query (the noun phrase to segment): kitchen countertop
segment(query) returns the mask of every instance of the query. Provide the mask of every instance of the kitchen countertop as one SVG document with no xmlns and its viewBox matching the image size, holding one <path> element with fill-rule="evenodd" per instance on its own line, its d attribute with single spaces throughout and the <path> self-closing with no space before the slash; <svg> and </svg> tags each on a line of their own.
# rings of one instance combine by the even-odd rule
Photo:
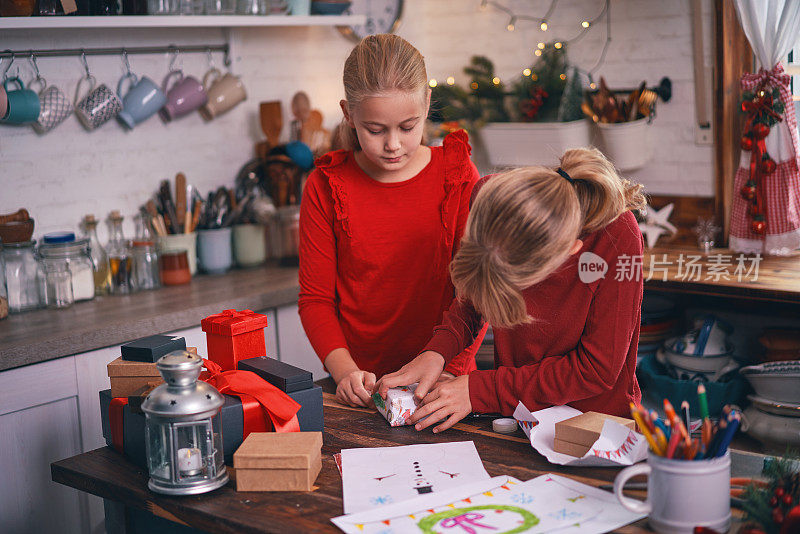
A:
<svg viewBox="0 0 800 534">
<path fill-rule="evenodd" d="M 125 296 L 104 296 L 60 310 L 41 309 L 21 314 L 15 314 L 0 322 L 0 371 L 119 344 L 148 335 L 199 326 L 201 319 L 226 309 L 249 309 L 254 311 L 296 303 L 299 291 L 297 268 L 278 267 L 275 263 L 261 267 L 243 270 L 234 270 L 224 275 L 201 275 L 193 278 L 190 284 L 179 286 L 166 286 L 157 290 L 139 292 Z"/>
</svg>

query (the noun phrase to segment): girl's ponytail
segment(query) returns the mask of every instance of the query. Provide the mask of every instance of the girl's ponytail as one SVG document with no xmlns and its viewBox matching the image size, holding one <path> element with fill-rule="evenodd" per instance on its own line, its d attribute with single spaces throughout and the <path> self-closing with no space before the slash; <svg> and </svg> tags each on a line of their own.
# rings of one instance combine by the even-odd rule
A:
<svg viewBox="0 0 800 534">
<path fill-rule="evenodd" d="M 561 158 L 561 167 L 574 181 L 574 187 L 580 203 L 583 220 L 582 235 L 594 232 L 606 226 L 627 210 L 641 209 L 646 206 L 646 199 L 642 191 L 643 186 L 622 178 L 617 173 L 612 163 L 596 148 L 580 148 L 567 151 Z"/>
<path fill-rule="evenodd" d="M 331 145 L 331 150 L 338 150 L 342 149 L 355 151 L 360 149 L 360 145 L 355 131 L 344 118 L 339 125 L 337 125 L 332 134 Z"/>
<path fill-rule="evenodd" d="M 511 283 L 511 267 L 496 254 L 466 237 L 462 241 L 461 246 L 450 266 L 451 275 L 457 294 L 460 298 L 469 298 L 475 308 L 480 311 L 486 320 L 496 328 L 509 328 L 515 325 L 530 322 L 531 318 L 527 312 L 525 303 L 519 289 Z"/>
</svg>

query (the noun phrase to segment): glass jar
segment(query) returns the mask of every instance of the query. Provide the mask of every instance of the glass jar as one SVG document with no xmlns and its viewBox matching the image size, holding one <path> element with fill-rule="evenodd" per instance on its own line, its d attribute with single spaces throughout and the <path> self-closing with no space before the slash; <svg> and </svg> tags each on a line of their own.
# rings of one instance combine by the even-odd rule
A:
<svg viewBox="0 0 800 534">
<path fill-rule="evenodd" d="M 269 0 L 237 0 L 236 9 L 237 14 L 244 15 L 267 15 L 269 11 Z"/>
<path fill-rule="evenodd" d="M 110 268 L 107 254 L 105 249 L 100 243 L 96 230 L 98 222 L 93 215 L 89 214 L 84 217 L 83 222 L 83 226 L 89 241 L 89 251 L 93 269 L 95 293 L 97 295 L 103 295 L 109 293 L 111 281 L 110 276 Z"/>
<path fill-rule="evenodd" d="M 137 288 L 142 290 L 155 289 L 160 287 L 159 261 L 154 242 L 150 241 L 132 241 L 133 274 L 134 282 Z"/>
<path fill-rule="evenodd" d="M 226 15 L 235 14 L 236 10 L 236 0 L 206 0 L 205 9 L 205 13 L 209 15 Z"/>
<path fill-rule="evenodd" d="M 72 293 L 75 301 L 82 301 L 94 299 L 95 293 L 95 285 L 94 268 L 89 246 L 90 242 L 89 237 L 71 241 L 61 242 L 45 242 L 39 246 L 39 254 L 45 266 L 45 279 L 47 287 L 46 304 L 51 307 L 51 296 L 52 291 L 49 285 L 48 272 L 48 267 L 57 264 L 63 264 L 69 272 L 71 279 Z"/>
<path fill-rule="evenodd" d="M 109 217 L 111 236 L 106 248 L 109 260 L 111 280 L 111 294 L 128 294 L 136 290 L 132 274 L 132 258 L 128 244 L 123 235 L 122 226 L 123 218 L 118 211 L 112 211 Z"/>
<path fill-rule="evenodd" d="M 2 254 L 8 297 L 9 312 L 18 313 L 42 307 L 42 300 L 40 294 L 40 285 L 42 277 L 39 264 L 36 258 L 35 251 L 36 240 L 23 242 L 3 244 Z"/>
<path fill-rule="evenodd" d="M 180 13 L 180 0 L 148 0 L 148 14 L 153 15 L 172 15 Z"/>
<path fill-rule="evenodd" d="M 72 277 L 68 265 L 63 258 L 52 258 L 48 259 L 43 259 L 43 265 L 45 284 L 45 305 L 49 308 L 63 308 L 71 306 L 74 302 L 74 298 L 72 282 Z"/>
</svg>

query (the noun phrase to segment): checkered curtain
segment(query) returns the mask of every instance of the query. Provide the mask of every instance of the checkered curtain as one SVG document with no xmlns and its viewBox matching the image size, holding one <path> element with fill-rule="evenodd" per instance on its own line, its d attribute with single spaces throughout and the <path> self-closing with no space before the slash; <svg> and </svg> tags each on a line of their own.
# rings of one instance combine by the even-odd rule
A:
<svg viewBox="0 0 800 534">
<path fill-rule="evenodd" d="M 747 214 L 747 201 L 738 194 L 749 178 L 750 152 L 743 151 L 735 178 L 729 242 L 730 248 L 738 252 L 779 255 L 788 253 L 800 247 L 800 148 L 794 104 L 789 91 L 790 78 L 779 63 L 800 40 L 800 0 L 734 0 L 739 19 L 760 66 L 757 73 L 743 75 L 741 82 L 742 90 L 752 90 L 763 85 L 766 89 L 778 88 L 785 107 L 784 119 L 773 126 L 766 139 L 767 152 L 777 164 L 777 170 L 763 178 L 766 204 L 766 231 L 762 236 L 753 232 Z"/>
</svg>

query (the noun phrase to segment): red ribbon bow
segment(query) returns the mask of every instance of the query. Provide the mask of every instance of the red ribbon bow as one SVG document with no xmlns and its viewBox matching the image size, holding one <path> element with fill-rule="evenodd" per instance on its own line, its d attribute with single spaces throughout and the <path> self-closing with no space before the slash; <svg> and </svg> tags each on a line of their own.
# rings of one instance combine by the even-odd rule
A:
<svg viewBox="0 0 800 534">
<path fill-rule="evenodd" d="M 756 87 L 762 87 L 771 86 L 773 87 L 788 86 L 792 77 L 785 73 L 782 65 L 779 62 L 774 68 L 768 71 L 762 67 L 757 73 L 747 73 L 742 76 L 741 81 L 742 87 L 746 89 L 752 89 Z"/>
<path fill-rule="evenodd" d="M 225 371 L 215 362 L 203 359 L 204 365 L 208 371 L 201 374 L 200 379 L 217 388 L 220 393 L 237 396 L 242 402 L 244 417 L 243 440 L 250 432 L 268 431 L 267 421 L 276 432 L 300 432 L 299 422 L 296 415 L 301 406 L 284 392 L 266 381 L 253 372 L 236 370 Z M 260 405 L 261 410 L 254 410 L 255 405 Z"/>
</svg>

